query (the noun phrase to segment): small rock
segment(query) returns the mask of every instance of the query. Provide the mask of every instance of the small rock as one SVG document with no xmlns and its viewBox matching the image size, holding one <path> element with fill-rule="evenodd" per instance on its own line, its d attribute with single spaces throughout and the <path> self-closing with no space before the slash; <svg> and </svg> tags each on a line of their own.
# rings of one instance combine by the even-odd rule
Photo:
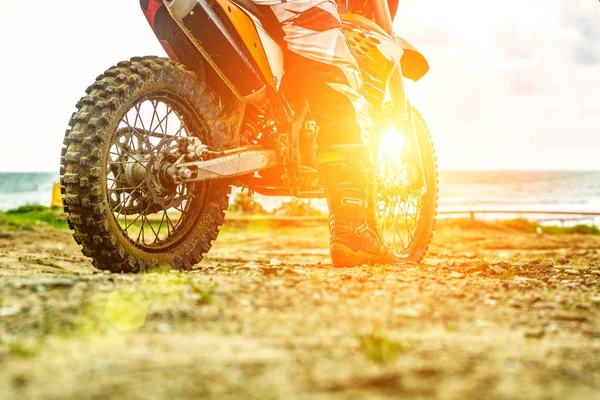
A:
<svg viewBox="0 0 600 400">
<path fill-rule="evenodd" d="M 287 274 L 294 275 L 305 275 L 306 273 L 304 269 L 297 267 L 293 267 L 295 268 L 289 268 L 285 270 L 286 275 Z"/>
<path fill-rule="evenodd" d="M 511 299 L 507 301 L 507 304 L 514 308 L 521 308 L 522 306 L 521 302 L 515 299 Z"/>
<path fill-rule="evenodd" d="M 557 314 L 552 317 L 554 320 L 565 321 L 583 322 L 587 321 L 588 318 L 584 315 L 571 313 L 561 313 Z"/>
<path fill-rule="evenodd" d="M 533 279 L 531 278 L 520 276 L 515 276 L 514 280 L 516 281 L 520 281 L 525 282 L 530 281 Z"/>
<path fill-rule="evenodd" d="M 600 303 L 600 296 L 592 296 L 588 297 L 588 300 L 593 303 Z"/>
<path fill-rule="evenodd" d="M 103 269 L 102 274 L 109 275 L 113 272 L 110 271 L 108 270 L 104 270 Z"/>
<path fill-rule="evenodd" d="M 524 336 L 527 338 L 540 339 L 544 337 L 545 335 L 545 330 L 543 329 L 535 329 L 537 330 L 532 330 L 525 332 Z"/>
<path fill-rule="evenodd" d="M 260 268 L 260 265 L 257 263 L 253 261 L 247 263 L 242 267 L 249 269 L 255 270 Z"/>
<path fill-rule="evenodd" d="M 270 261 L 270 265 L 273 266 L 278 266 L 282 264 L 282 261 L 276 258 L 272 258 Z"/>
<path fill-rule="evenodd" d="M 558 305 L 554 303 L 544 302 L 538 302 L 533 306 L 537 309 L 554 309 L 558 308 Z"/>
<path fill-rule="evenodd" d="M 260 271 L 265 275 L 277 275 L 280 270 L 279 268 L 267 267 L 262 267 Z"/>
<path fill-rule="evenodd" d="M 20 312 L 17 309 L 9 307 L 4 307 L 0 308 L 0 317 L 5 317 L 17 315 Z"/>
<path fill-rule="evenodd" d="M 453 271 L 449 276 L 450 279 L 461 279 L 465 277 L 465 274 L 460 273 L 455 271 Z"/>
<path fill-rule="evenodd" d="M 488 298 L 487 297 L 484 301 L 484 304 L 492 306 L 496 306 L 497 304 L 497 300 Z"/>
<path fill-rule="evenodd" d="M 579 283 L 575 282 L 570 282 L 572 283 L 567 283 L 563 285 L 564 287 L 569 288 L 585 288 L 585 286 Z"/>
<path fill-rule="evenodd" d="M 495 327 L 499 326 L 495 322 L 488 320 L 480 319 L 476 319 L 474 322 L 475 326 L 479 327 L 488 328 Z"/>
<path fill-rule="evenodd" d="M 420 317 L 421 314 L 417 309 L 409 307 L 405 307 L 407 308 L 401 308 L 394 310 L 394 314 L 401 317 L 410 318 L 416 318 Z"/>
<path fill-rule="evenodd" d="M 496 274 L 500 274 L 505 272 L 507 271 L 503 268 L 497 265 L 493 265 L 489 267 L 491 271 L 495 273 Z"/>
<path fill-rule="evenodd" d="M 75 285 L 75 281 L 67 279 L 56 279 L 49 278 L 45 279 L 38 279 L 27 282 L 25 285 L 30 287 L 42 289 L 40 290 L 41 292 L 45 288 L 71 287 Z"/>
<path fill-rule="evenodd" d="M 201 299 L 201 297 L 199 294 L 185 291 L 182 296 L 184 300 L 188 300 L 197 301 Z"/>
<path fill-rule="evenodd" d="M 246 306 L 250 306 L 251 304 L 251 300 L 249 299 L 241 299 L 240 302 L 241 305 Z"/>
<path fill-rule="evenodd" d="M 581 273 L 577 270 L 573 269 L 565 269 L 564 272 L 570 274 L 574 275 L 578 275 Z"/>
</svg>

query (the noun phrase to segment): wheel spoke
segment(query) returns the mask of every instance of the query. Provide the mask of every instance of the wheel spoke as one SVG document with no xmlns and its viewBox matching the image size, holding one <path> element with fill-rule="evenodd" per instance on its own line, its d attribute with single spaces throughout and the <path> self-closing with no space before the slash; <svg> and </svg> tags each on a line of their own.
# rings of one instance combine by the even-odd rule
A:
<svg viewBox="0 0 600 400">
<path fill-rule="evenodd" d="M 385 156 L 380 162 L 378 172 L 378 178 L 379 182 L 377 189 L 379 192 L 379 206 L 377 212 L 381 231 L 385 242 L 395 250 L 404 253 L 408 250 L 414 237 L 420 216 L 421 199 L 405 193 L 406 189 L 409 185 L 406 167 L 403 163 L 398 162 Z"/>
<path fill-rule="evenodd" d="M 183 116 L 192 115 L 188 113 L 180 113 L 181 109 L 172 105 L 163 96 L 142 100 L 134 104 L 122 117 L 112 139 L 108 153 L 106 184 L 108 203 L 123 233 L 138 246 L 154 248 L 168 245 L 182 229 L 192 229 L 188 222 L 195 220 L 186 215 L 190 212 L 197 212 L 191 206 L 200 185 L 172 185 L 158 177 L 158 171 L 162 171 L 163 164 L 178 159 L 181 155 L 179 149 L 179 138 L 190 136 L 190 131 L 185 124 Z M 129 171 L 136 164 L 143 167 L 147 174 L 141 182 L 131 180 L 134 174 Z M 173 214 L 168 214 L 171 209 Z"/>
<path fill-rule="evenodd" d="M 158 233 L 159 235 L 164 221 L 165 220 L 165 216 L 167 212 L 166 210 L 163 210 L 163 215 L 160 222 L 158 229 Z M 156 243 L 156 239 L 155 242 L 153 243 Z"/>
</svg>

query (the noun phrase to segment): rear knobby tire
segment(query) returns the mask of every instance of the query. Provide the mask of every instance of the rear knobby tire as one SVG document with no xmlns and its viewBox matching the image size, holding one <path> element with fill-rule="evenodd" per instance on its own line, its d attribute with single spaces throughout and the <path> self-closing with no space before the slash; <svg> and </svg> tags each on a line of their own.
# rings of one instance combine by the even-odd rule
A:
<svg viewBox="0 0 600 400">
<path fill-rule="evenodd" d="M 116 218 L 111 210 L 107 195 L 107 163 L 111 139 L 123 115 L 138 101 L 155 93 L 165 93 L 182 99 L 191 111 L 193 123 L 205 126 L 204 140 L 212 149 L 219 150 L 229 148 L 232 140 L 231 133 L 227 131 L 227 118 L 217 96 L 200 80 L 183 66 L 170 60 L 156 57 L 137 57 L 114 66 L 98 77 L 95 83 L 86 90 L 87 95 L 77 103 L 77 109 L 69 123 L 70 128 L 66 131 L 61 160 L 61 190 L 64 195 L 63 203 L 69 225 L 74 232 L 75 241 L 81 245 L 83 254 L 92 259 L 92 263 L 97 269 L 115 272 L 137 272 L 166 267 L 181 269 L 190 269 L 199 262 L 217 237 L 227 209 L 230 186 L 225 182 L 219 181 L 204 183 L 202 203 L 195 205 L 192 228 L 170 245 L 153 251 L 138 245 L 123 233 Z"/>
</svg>

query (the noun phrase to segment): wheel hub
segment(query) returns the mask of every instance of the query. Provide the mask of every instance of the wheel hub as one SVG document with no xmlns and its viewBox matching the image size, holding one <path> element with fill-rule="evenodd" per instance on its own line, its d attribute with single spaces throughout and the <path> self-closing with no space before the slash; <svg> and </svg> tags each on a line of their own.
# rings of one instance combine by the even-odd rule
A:
<svg viewBox="0 0 600 400">
<path fill-rule="evenodd" d="M 147 165 L 148 159 L 141 154 L 135 154 L 129 156 L 125 164 L 124 169 L 125 179 L 128 186 L 132 187 L 136 187 L 143 183 L 147 176 Z"/>
<path fill-rule="evenodd" d="M 151 153 L 146 174 L 146 185 L 152 197 L 153 202 L 159 205 L 165 209 L 179 207 L 186 197 L 180 190 L 180 186 L 175 183 L 171 175 L 172 165 L 177 161 L 180 156 L 179 151 L 180 147 L 179 142 L 176 138 L 164 138 L 158 145 L 154 147 Z"/>
</svg>

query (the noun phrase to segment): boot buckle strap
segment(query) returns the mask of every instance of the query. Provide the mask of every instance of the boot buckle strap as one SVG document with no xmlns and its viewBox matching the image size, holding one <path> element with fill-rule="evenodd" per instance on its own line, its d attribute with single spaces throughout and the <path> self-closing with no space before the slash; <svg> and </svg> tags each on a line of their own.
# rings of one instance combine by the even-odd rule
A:
<svg viewBox="0 0 600 400">
<path fill-rule="evenodd" d="M 341 201 L 341 205 L 343 206 L 352 207 L 364 207 L 365 205 L 364 201 L 362 199 L 358 198 L 346 197 L 342 197 Z"/>
<path fill-rule="evenodd" d="M 362 225 L 355 230 L 355 233 L 357 237 L 361 237 L 363 236 L 365 232 L 369 230 L 369 227 L 367 223 L 366 223 Z"/>
</svg>

